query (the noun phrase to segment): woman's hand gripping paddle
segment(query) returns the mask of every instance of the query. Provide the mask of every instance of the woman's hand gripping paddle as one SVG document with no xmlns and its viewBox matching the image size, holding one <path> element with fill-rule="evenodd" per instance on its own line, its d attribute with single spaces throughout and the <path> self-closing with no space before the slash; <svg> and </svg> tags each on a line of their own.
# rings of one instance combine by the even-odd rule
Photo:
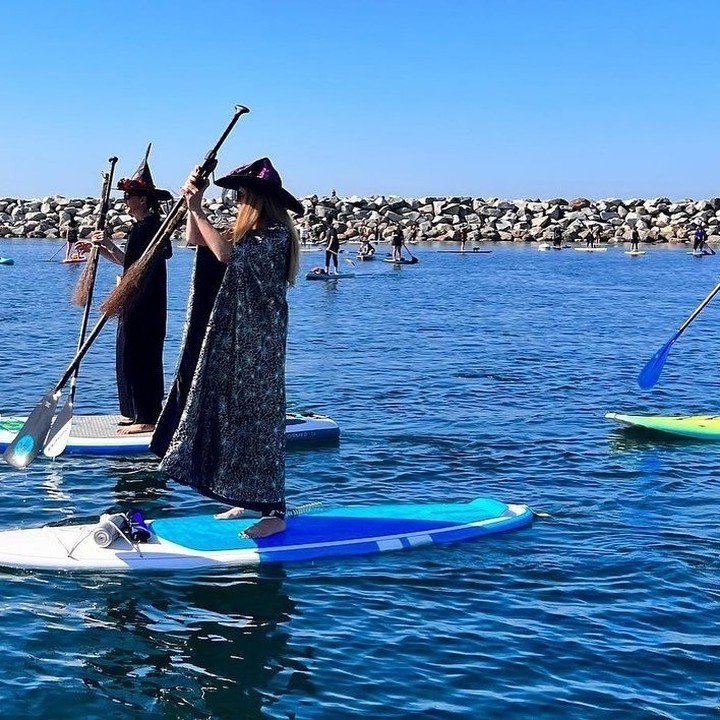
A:
<svg viewBox="0 0 720 720">
<path fill-rule="evenodd" d="M 637 379 L 638 384 L 641 389 L 650 389 L 657 383 L 670 351 L 675 342 L 685 330 L 689 326 L 720 290 L 720 283 L 713 288 L 713 289 L 698 306 L 668 342 L 663 345 L 652 357 L 646 364 L 641 371 Z"/>
</svg>

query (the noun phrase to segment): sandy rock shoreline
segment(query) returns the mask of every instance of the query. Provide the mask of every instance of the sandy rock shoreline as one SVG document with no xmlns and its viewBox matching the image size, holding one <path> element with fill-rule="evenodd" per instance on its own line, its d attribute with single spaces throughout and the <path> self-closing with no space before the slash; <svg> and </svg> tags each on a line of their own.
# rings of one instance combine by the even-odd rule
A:
<svg viewBox="0 0 720 720">
<path fill-rule="evenodd" d="M 336 222 L 341 238 L 357 237 L 362 227 L 378 225 L 383 234 L 399 225 L 408 231 L 417 227 L 418 239 L 441 240 L 457 239 L 461 228 L 467 227 L 469 240 L 512 241 L 549 241 L 559 226 L 565 241 L 583 241 L 594 228 L 599 228 L 603 240 L 628 241 L 634 229 L 638 230 L 642 241 L 679 242 L 689 239 L 696 224 L 703 224 L 710 242 L 720 242 L 720 197 L 704 200 L 672 200 L 668 198 L 591 200 L 586 198 L 541 200 L 535 199 L 511 200 L 496 198 L 446 197 L 403 198 L 394 196 L 338 197 L 322 197 L 314 196 L 301 199 L 307 211 L 301 221 L 317 238 L 329 220 Z M 58 238 L 64 236 L 67 222 L 72 216 L 78 221 L 80 238 L 87 237 L 94 228 L 99 204 L 98 198 L 71 198 L 53 196 L 38 199 L 0 198 L 0 238 Z M 108 226 L 115 237 L 124 237 L 132 222 L 122 201 L 114 200 L 108 213 Z M 219 199 L 210 198 L 205 201 L 206 211 L 217 224 L 231 224 L 235 212 L 225 207 Z M 183 235 L 182 224 L 176 235 Z"/>
</svg>

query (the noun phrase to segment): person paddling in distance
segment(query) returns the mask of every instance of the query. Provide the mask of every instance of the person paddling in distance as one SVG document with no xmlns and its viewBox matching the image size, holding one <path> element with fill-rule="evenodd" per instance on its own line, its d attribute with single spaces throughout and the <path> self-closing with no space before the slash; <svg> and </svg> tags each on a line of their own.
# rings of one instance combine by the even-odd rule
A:
<svg viewBox="0 0 720 720">
<path fill-rule="evenodd" d="M 340 244 L 338 233 L 333 221 L 329 221 L 325 235 L 326 244 L 325 251 L 325 273 L 330 275 L 330 263 L 332 262 L 334 266 L 334 274 L 338 275 L 338 263 Z"/>
<path fill-rule="evenodd" d="M 393 232 L 391 239 L 392 260 L 397 262 L 402 260 L 402 248 L 404 241 L 404 236 L 401 228 L 398 224 Z"/>
<path fill-rule="evenodd" d="M 186 400 L 176 428 L 159 468 L 176 481 L 192 487 L 204 495 L 234 507 L 216 518 L 256 517 L 260 520 L 243 533 L 250 538 L 266 537 L 285 530 L 285 359 L 288 323 L 287 288 L 294 283 L 299 268 L 299 239 L 289 213 L 303 214 L 303 207 L 282 185 L 281 178 L 267 157 L 239 168 L 216 181 L 216 185 L 235 191 L 238 214 L 232 230 L 222 234 L 210 223 L 200 203 L 207 186 L 195 187 L 196 173 L 191 174 L 182 190 L 188 206 L 187 235 L 189 242 L 209 248 L 218 261 L 227 266 L 214 303 Z"/>
<path fill-rule="evenodd" d="M 123 418 L 117 431 L 120 435 L 152 432 L 161 410 L 164 392 L 163 347 L 166 333 L 167 311 L 167 279 L 166 260 L 172 256 L 172 246 L 168 240 L 131 305 L 118 319 L 116 346 L 116 375 L 120 412 Z M 138 260 L 160 226 L 160 202 L 172 200 L 171 192 L 156 188 L 148 164 L 149 146 L 146 155 L 132 178 L 119 180 L 117 188 L 124 193 L 123 197 L 128 213 L 133 219 L 124 253 L 103 231 L 93 232 L 92 239 L 99 244 L 100 254 L 122 267 L 124 272 Z"/>
<path fill-rule="evenodd" d="M 79 259 L 81 256 L 76 244 L 78 240 L 78 224 L 74 217 L 72 217 L 67 221 L 66 240 L 66 249 L 65 260 Z"/>
<path fill-rule="evenodd" d="M 693 235 L 693 252 L 700 254 L 704 249 L 707 239 L 707 233 L 702 225 L 697 225 Z"/>
<path fill-rule="evenodd" d="M 463 226 L 459 231 L 460 247 L 460 252 L 465 252 L 468 235 L 468 231 L 467 226 Z"/>
<path fill-rule="evenodd" d="M 633 228 L 631 235 L 631 241 L 630 252 L 639 252 L 639 247 L 640 237 L 639 232 L 637 228 Z"/>
<path fill-rule="evenodd" d="M 371 256 L 375 254 L 375 247 L 370 240 L 369 229 L 364 227 L 363 227 L 361 231 L 361 243 L 360 247 L 358 251 L 358 256 L 363 257 L 367 257 Z"/>
</svg>

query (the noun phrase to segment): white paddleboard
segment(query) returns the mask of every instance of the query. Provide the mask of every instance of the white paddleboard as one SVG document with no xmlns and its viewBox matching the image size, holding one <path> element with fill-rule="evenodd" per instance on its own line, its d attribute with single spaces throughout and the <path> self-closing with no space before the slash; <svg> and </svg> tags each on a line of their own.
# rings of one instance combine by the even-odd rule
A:
<svg viewBox="0 0 720 720">
<path fill-rule="evenodd" d="M 78 415 L 73 418 L 71 434 L 64 454 L 91 455 L 130 455 L 148 452 L 152 433 L 143 433 L 128 435 L 117 435 L 118 424 L 122 418 L 118 415 Z M 338 425 L 328 417 L 310 413 L 287 413 L 286 418 L 286 437 L 288 444 L 316 443 L 336 441 L 340 433 Z M 4 452 L 24 423 L 27 418 L 15 416 L 0 416 L 0 453 Z"/>
<path fill-rule="evenodd" d="M 305 561 L 335 556 L 362 555 L 472 539 L 485 535 L 505 532 L 530 525 L 534 513 L 525 505 L 506 504 L 490 498 L 480 498 L 471 502 L 416 505 L 359 505 L 315 510 L 288 516 L 286 531 L 264 539 L 252 540 L 240 535 L 258 520 L 248 519 L 219 520 L 210 515 L 157 519 L 146 523 L 151 532 L 149 540 L 135 546 L 118 534 L 106 548 L 98 544 L 93 537 L 99 525 L 49 526 L 0 532 L 0 566 L 41 570 L 110 571 L 173 571 L 220 566 L 247 566 L 269 563 Z"/>
</svg>

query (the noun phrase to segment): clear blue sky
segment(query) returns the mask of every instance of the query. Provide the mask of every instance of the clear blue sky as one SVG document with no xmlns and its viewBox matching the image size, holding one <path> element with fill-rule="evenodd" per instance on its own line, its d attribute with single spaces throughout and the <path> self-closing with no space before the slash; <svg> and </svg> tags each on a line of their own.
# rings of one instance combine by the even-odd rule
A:
<svg viewBox="0 0 720 720">
<path fill-rule="evenodd" d="M 123 176 L 134 171 L 148 141 L 155 143 L 151 163 L 157 183 L 175 190 L 216 139 L 238 102 L 251 107 L 220 155 L 220 171 L 266 154 L 275 161 L 289 189 L 297 194 L 338 194 L 460 195 L 514 197 L 708 197 L 720 195 L 718 134 L 720 58 L 717 36 L 720 13 L 719 1 L 476 0 L 440 3 L 435 0 L 284 0 L 239 1 L 187 0 L 74 1 L 3 4 L 0 27 L 0 155 L 0 196 L 97 195 L 107 157 L 118 154 Z"/>
</svg>

